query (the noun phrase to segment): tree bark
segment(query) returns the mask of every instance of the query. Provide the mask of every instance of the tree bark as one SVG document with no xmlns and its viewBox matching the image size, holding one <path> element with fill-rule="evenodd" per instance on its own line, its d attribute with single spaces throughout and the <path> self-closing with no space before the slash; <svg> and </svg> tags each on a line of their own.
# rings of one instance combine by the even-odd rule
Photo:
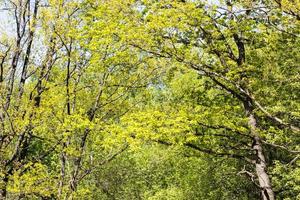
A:
<svg viewBox="0 0 300 200">
<path fill-rule="evenodd" d="M 246 113 L 249 119 L 249 121 L 248 122 L 251 130 L 251 134 L 254 138 L 252 149 L 256 152 L 255 169 L 261 191 L 261 195 L 263 200 L 275 200 L 275 196 L 270 179 L 269 175 L 267 172 L 267 165 L 260 136 L 257 132 L 257 121 L 254 114 L 253 113 L 253 109 L 251 109 L 251 103 L 249 100 L 245 105 Z"/>
</svg>

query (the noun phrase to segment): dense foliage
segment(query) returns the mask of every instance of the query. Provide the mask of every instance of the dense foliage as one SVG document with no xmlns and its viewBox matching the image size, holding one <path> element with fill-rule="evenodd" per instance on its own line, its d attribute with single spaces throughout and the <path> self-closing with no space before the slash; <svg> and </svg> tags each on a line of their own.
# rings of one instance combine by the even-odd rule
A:
<svg viewBox="0 0 300 200">
<path fill-rule="evenodd" d="M 284 199 L 300 199 L 300 0 L 294 0 L 223 0 L 217 1 L 199 0 L 1 0 L 0 5 L 0 20 L 4 28 L 0 34 L 0 199 L 121 199 L 174 200 L 261 199 L 265 200 Z"/>
</svg>

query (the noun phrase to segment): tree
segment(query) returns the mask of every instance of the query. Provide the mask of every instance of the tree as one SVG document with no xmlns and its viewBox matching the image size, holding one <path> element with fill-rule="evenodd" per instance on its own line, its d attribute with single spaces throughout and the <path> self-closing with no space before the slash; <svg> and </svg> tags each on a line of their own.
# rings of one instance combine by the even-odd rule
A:
<svg viewBox="0 0 300 200">
<path fill-rule="evenodd" d="M 2 102 L 1 112 L 2 120 L 1 147 L 1 198 L 75 198 L 81 192 L 76 190 L 82 180 L 95 170 L 94 168 L 105 164 L 127 149 L 127 144 L 121 141 L 119 145 L 109 146 L 104 142 L 102 128 L 108 125 L 119 116 L 127 112 L 135 103 L 129 96 L 133 96 L 138 90 L 142 89 L 152 76 L 151 70 L 142 74 L 140 68 L 148 67 L 144 62 L 140 62 L 134 52 L 127 48 L 123 48 L 119 42 L 113 40 L 114 35 L 101 33 L 103 41 L 93 41 L 90 32 L 85 35 L 84 30 L 80 29 L 85 24 L 81 17 L 84 6 L 75 1 L 54 1 L 45 2 L 29 1 L 5 1 L 5 6 L 12 9 L 12 16 L 15 20 L 16 34 L 11 36 L 12 45 L 9 39 L 4 41 L 1 70 L 2 90 L 1 88 Z"/>
<path fill-rule="evenodd" d="M 116 23 L 120 24 L 113 32 L 129 46 L 141 50 L 146 57 L 154 57 L 182 68 L 186 67 L 191 70 L 195 70 L 204 82 L 200 86 L 205 88 L 204 101 L 210 101 L 209 106 L 207 102 L 197 102 L 198 109 L 184 105 L 184 110 L 198 114 L 194 119 L 200 125 L 192 131 L 187 118 L 183 121 L 178 121 L 184 125 L 174 123 L 181 113 L 176 109 L 163 108 L 163 113 L 155 115 L 155 111 L 137 112 L 129 123 L 125 120 L 124 126 L 128 126 L 129 135 L 133 134 L 147 138 L 152 134 L 155 140 L 163 138 L 163 143 L 173 142 L 173 137 L 164 137 L 167 132 L 180 132 L 184 135 L 180 141 L 189 147 L 210 154 L 227 156 L 245 160 L 252 166 L 261 192 L 262 199 L 276 199 L 269 172 L 274 165 L 274 160 L 287 163 L 297 158 L 299 147 L 297 137 L 299 133 L 299 113 L 293 107 L 299 107 L 297 101 L 299 88 L 294 82 L 299 79 L 297 61 L 299 54 L 298 50 L 299 42 L 299 23 L 295 9 L 290 6 L 290 2 L 285 2 L 283 7 L 279 1 L 258 3 L 251 1 L 240 3 L 233 1 L 227 1 L 223 4 L 207 6 L 203 1 L 164 1 L 158 2 L 152 1 L 130 2 L 104 1 L 94 13 L 101 13 L 104 7 L 109 10 L 107 18 L 111 18 L 110 12 L 117 13 L 116 9 L 123 14 L 122 20 L 116 17 Z M 213 134 L 215 137 L 230 143 L 224 148 L 224 143 L 215 143 L 207 148 L 202 148 L 201 138 L 203 134 Z M 191 132 L 200 139 L 192 143 L 185 136 L 187 132 Z M 282 151 L 288 153 L 285 157 L 273 155 L 273 151 Z M 218 150 L 214 150 L 215 145 L 219 146 Z M 167 120 L 173 121 L 171 126 Z M 162 134 L 157 137 L 157 132 Z M 122 29 L 121 25 L 127 28 Z M 284 51 L 288 48 L 289 52 Z M 146 126 L 149 130 L 145 131 Z"/>
<path fill-rule="evenodd" d="M 216 3 L 203 1 L 103 0 L 48 0 L 8 0 L 0 2 L 12 24 L 0 38 L 0 118 L 1 122 L 0 143 L 0 199 L 214 199 L 270 199 L 299 198 L 299 132 L 300 126 L 299 83 L 299 2 L 270 0 L 260 1 L 220 1 Z"/>
</svg>

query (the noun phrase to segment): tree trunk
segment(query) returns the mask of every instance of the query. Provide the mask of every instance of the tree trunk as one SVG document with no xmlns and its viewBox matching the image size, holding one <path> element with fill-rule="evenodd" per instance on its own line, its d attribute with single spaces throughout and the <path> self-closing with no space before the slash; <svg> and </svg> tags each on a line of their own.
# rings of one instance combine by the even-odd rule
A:
<svg viewBox="0 0 300 200">
<path fill-rule="evenodd" d="M 275 196 L 272 187 L 271 182 L 269 176 L 267 172 L 267 165 L 263 150 L 263 149 L 259 135 L 257 132 L 257 121 L 249 106 L 246 106 L 246 111 L 249 118 L 249 125 L 251 129 L 251 133 L 254 137 L 254 139 L 252 147 L 253 149 L 256 153 L 255 168 L 259 183 L 261 191 L 262 199 L 265 200 L 275 200 Z"/>
</svg>

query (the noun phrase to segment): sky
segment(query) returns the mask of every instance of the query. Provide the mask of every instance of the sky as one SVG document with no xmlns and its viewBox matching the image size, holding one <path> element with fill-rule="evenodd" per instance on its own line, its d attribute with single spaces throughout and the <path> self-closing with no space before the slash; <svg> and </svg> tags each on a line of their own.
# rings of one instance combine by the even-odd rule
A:
<svg viewBox="0 0 300 200">
<path fill-rule="evenodd" d="M 12 25 L 12 20 L 11 16 L 8 15 L 8 10 L 3 9 L 3 6 L 0 6 L 0 37 L 4 34 L 12 33 L 13 23 Z"/>
</svg>

